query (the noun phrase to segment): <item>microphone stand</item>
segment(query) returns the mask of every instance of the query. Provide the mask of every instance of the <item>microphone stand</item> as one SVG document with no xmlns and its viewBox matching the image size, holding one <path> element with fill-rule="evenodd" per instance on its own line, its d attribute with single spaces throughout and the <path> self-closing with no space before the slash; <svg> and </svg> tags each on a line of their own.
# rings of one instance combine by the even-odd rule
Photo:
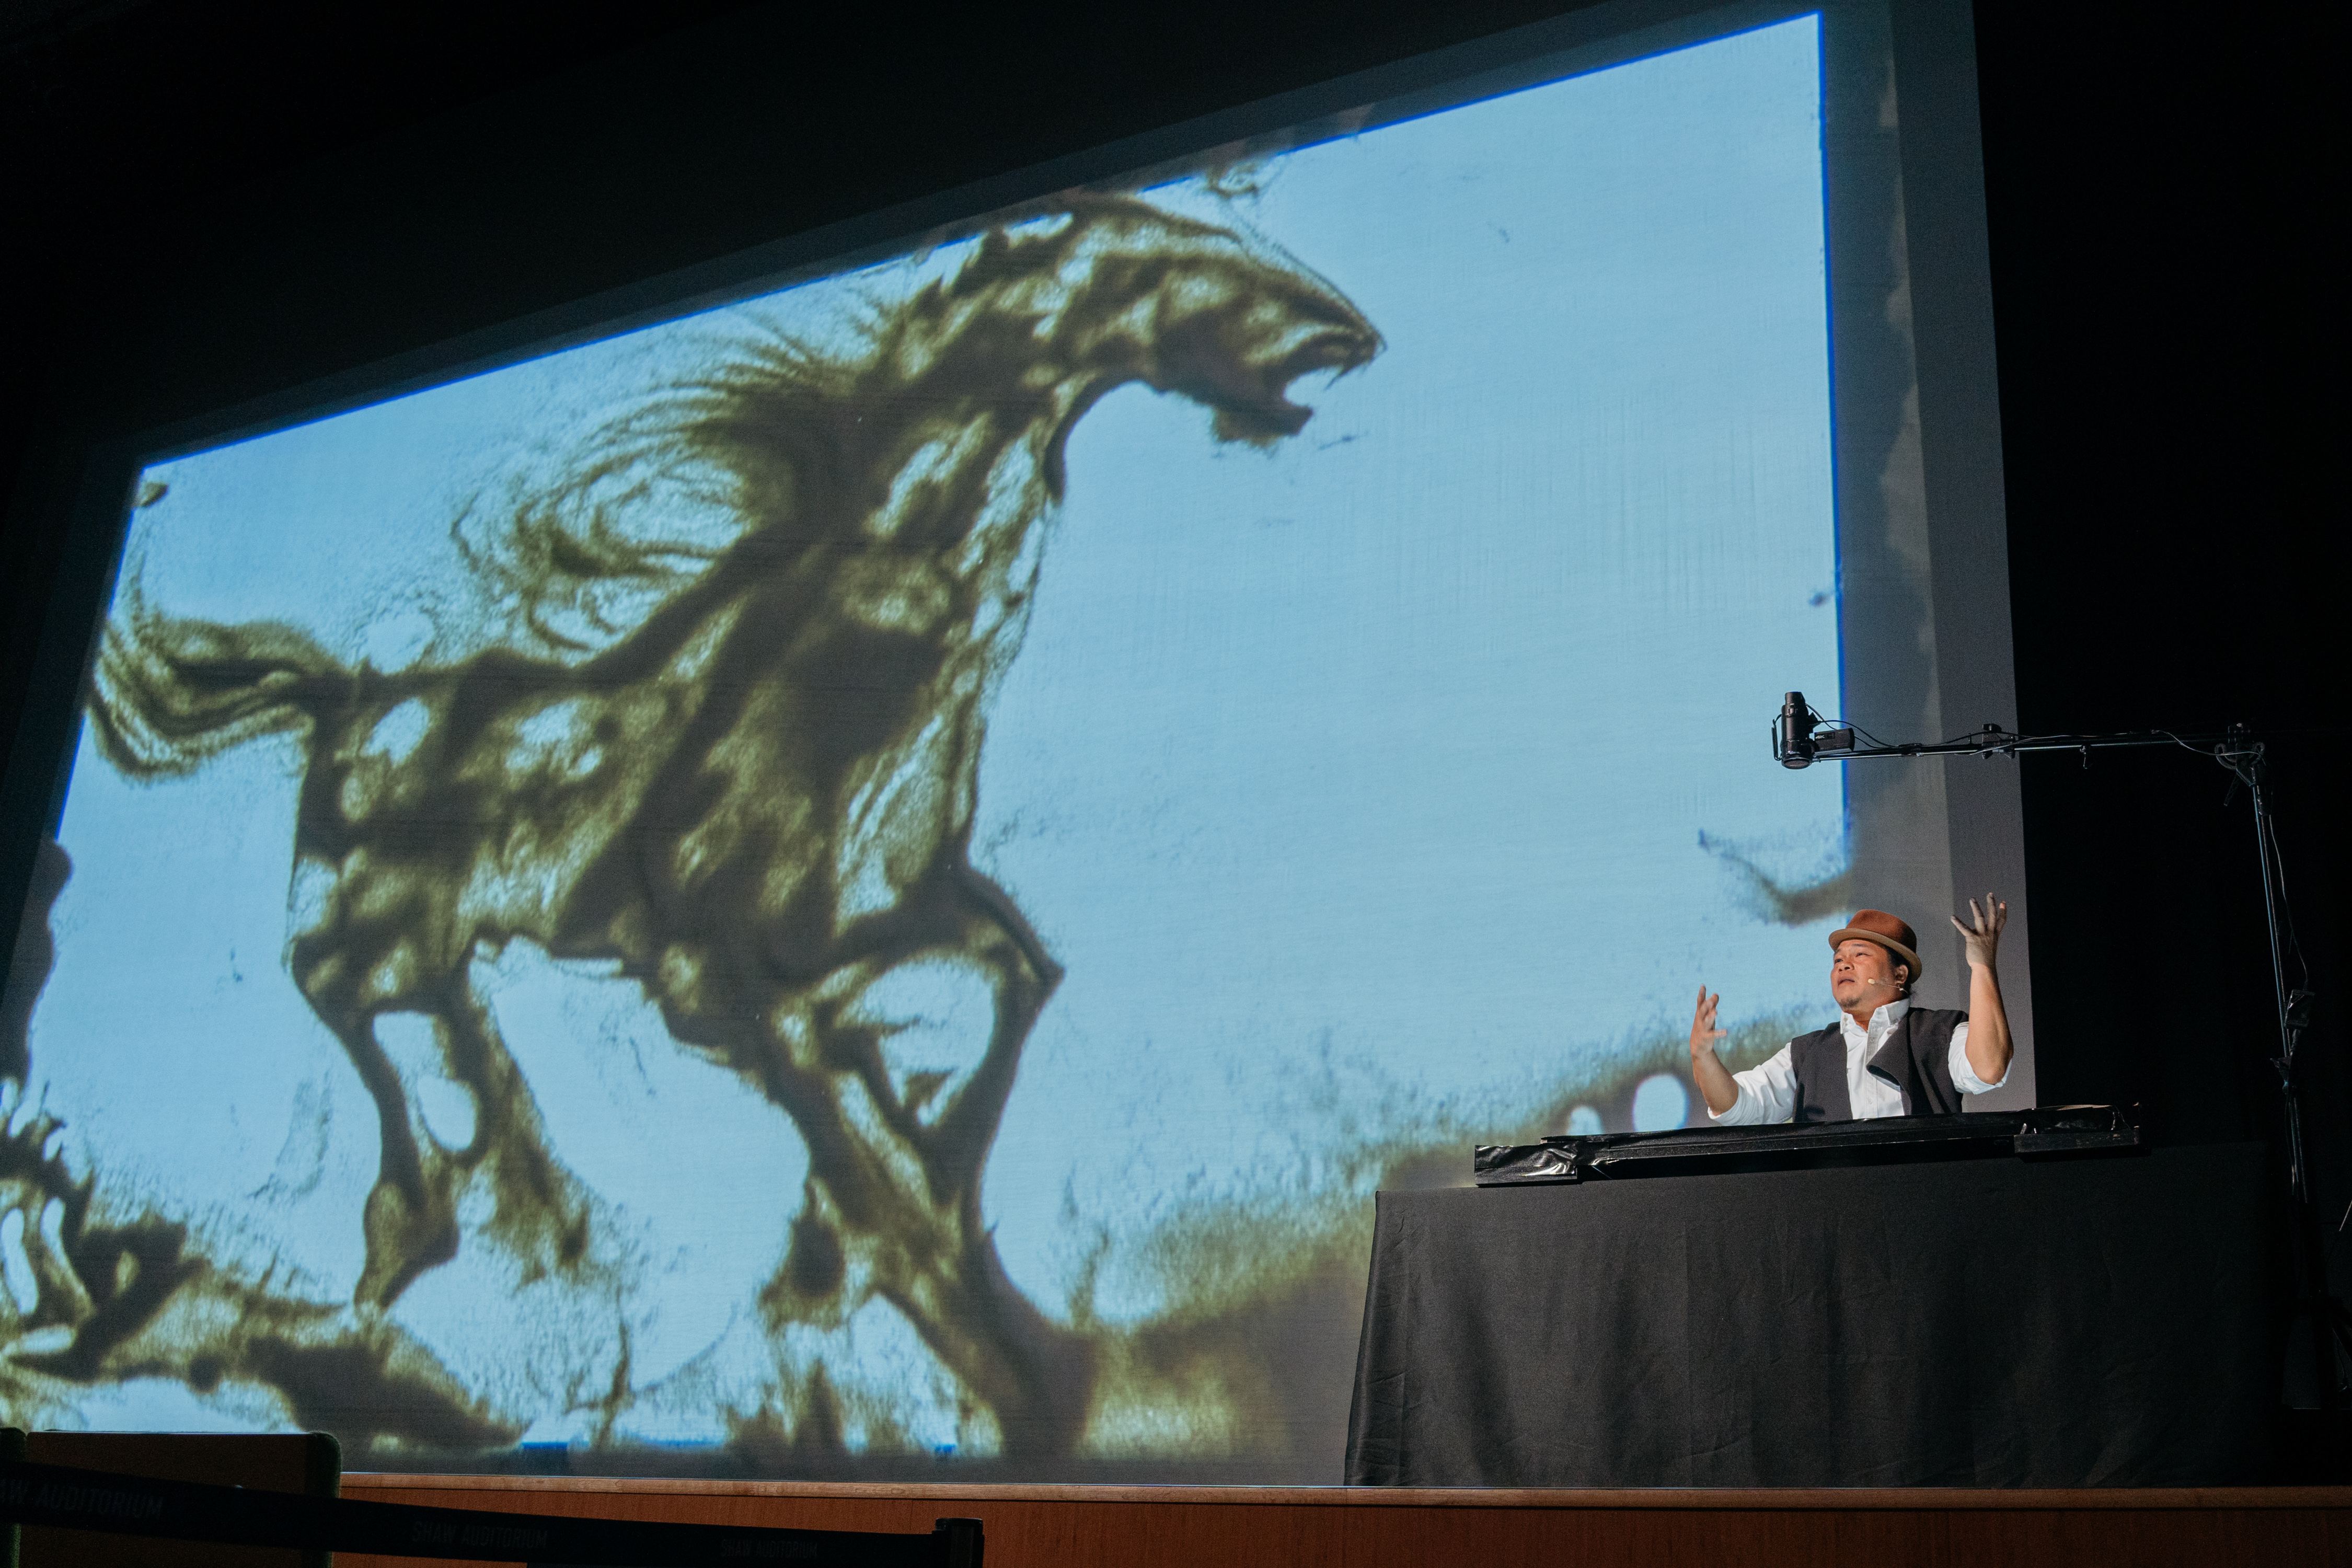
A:
<svg viewBox="0 0 2352 1568">
<path fill-rule="evenodd" d="M 2345 1403 L 2336 1352 L 2352 1361 L 2352 1314 L 2330 1289 L 2321 1222 L 2312 1192 L 2303 1128 L 2301 1085 L 2296 1075 L 2297 1048 L 2309 1019 L 2314 993 L 2287 985 L 2281 921 L 2284 889 L 2273 823 L 2265 790 L 2266 748 L 2242 724 L 2219 733 L 2179 734 L 2167 731 L 2026 735 L 1989 723 L 1968 736 L 1943 742 L 1859 745 L 1853 727 L 1832 727 L 1807 705 L 1801 692 L 1788 693 L 1771 739 L 1774 759 L 1792 770 L 1822 761 L 1970 754 L 1983 756 L 2055 751 L 2077 751 L 2087 768 L 2092 750 L 2169 744 L 2212 756 L 2246 787 L 2252 802 L 2262 879 L 2280 1044 L 2279 1054 L 2271 1060 L 2282 1096 L 2288 1165 L 2288 1207 L 2304 1264 L 2291 1321 L 2308 1320 L 2330 1479 L 2341 1472 L 2338 1418 Z"/>
</svg>

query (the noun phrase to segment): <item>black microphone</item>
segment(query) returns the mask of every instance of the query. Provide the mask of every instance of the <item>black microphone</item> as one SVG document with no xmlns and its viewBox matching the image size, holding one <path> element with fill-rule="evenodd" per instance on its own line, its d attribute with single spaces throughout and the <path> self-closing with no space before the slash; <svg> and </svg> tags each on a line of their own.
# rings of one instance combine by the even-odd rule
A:
<svg viewBox="0 0 2352 1568">
<path fill-rule="evenodd" d="M 1776 755 L 1785 768 L 1802 769 L 1813 761 L 1812 726 L 1810 710 L 1801 691 L 1786 692 L 1778 722 Z"/>
</svg>

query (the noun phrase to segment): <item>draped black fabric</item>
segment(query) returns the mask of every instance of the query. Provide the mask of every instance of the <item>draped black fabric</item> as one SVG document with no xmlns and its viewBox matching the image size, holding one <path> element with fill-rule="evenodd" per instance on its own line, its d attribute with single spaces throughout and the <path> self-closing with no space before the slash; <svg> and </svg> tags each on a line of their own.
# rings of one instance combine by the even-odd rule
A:
<svg viewBox="0 0 2352 1568">
<path fill-rule="evenodd" d="M 2231 1144 L 2045 1163 L 2011 1159 L 1381 1194 L 1348 1444 L 1349 1483 L 1453 1487 L 2129 1486 L 2245 1483 L 2262 1479 L 2276 1385 L 2267 1317 L 2264 1161 L 2260 1144 Z"/>
</svg>

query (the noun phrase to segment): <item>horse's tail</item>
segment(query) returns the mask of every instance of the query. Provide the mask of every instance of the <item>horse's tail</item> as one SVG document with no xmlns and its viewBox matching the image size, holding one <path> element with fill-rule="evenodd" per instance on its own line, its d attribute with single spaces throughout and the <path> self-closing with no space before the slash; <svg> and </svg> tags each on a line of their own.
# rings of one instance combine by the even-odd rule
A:
<svg viewBox="0 0 2352 1568">
<path fill-rule="evenodd" d="M 233 626 L 153 614 L 134 595 L 108 622 L 93 674 L 88 706 L 96 743 L 110 763 L 129 776 L 145 779 L 185 774 L 221 752 L 264 735 L 308 727 L 321 710 L 349 697 L 353 673 L 302 632 L 280 623 L 260 622 Z"/>
</svg>

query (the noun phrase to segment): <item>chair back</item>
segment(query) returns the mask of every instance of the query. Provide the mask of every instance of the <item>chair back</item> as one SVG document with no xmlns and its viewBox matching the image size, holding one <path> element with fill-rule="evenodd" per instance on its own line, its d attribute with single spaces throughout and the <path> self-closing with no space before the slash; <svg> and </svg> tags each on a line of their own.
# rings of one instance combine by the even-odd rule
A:
<svg viewBox="0 0 2352 1568">
<path fill-rule="evenodd" d="M 5 1433 L 0 1433 L 0 1458 L 170 1480 L 327 1497 L 338 1496 L 341 1478 L 340 1446 L 331 1434 L 120 1433 L 42 1431 L 19 1437 L 23 1451 L 13 1453 Z M 41 1527 L 24 1527 L 15 1560 L 19 1568 L 331 1568 L 331 1552 L 171 1541 Z M 10 1562 L 0 1542 L 0 1563 Z"/>
</svg>

